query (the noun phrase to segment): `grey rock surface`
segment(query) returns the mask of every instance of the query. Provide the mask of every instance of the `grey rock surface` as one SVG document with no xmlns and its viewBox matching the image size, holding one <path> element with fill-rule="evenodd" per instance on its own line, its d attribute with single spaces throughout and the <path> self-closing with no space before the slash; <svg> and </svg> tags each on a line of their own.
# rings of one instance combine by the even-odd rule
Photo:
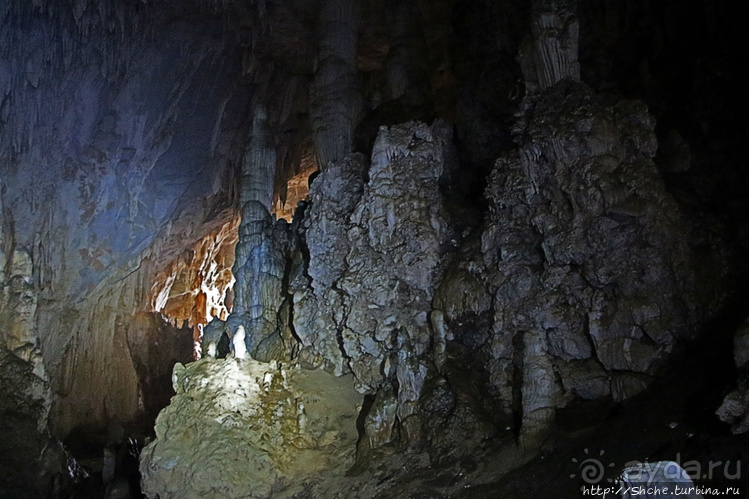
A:
<svg viewBox="0 0 749 499">
<path fill-rule="evenodd" d="M 441 274 L 441 255 L 449 234 L 444 215 L 438 184 L 443 168 L 443 148 L 450 137 L 442 124 L 428 126 L 416 122 L 380 129 L 365 182 L 365 164 L 363 158 L 355 155 L 330 165 L 313 183 L 310 194 L 311 203 L 304 215 L 304 240 L 308 253 L 305 271 L 298 271 L 291 284 L 294 294 L 294 329 L 302 344 L 302 358 L 327 367 L 337 374 L 352 371 L 360 392 L 374 393 L 389 380 L 397 380 L 397 411 L 387 411 L 389 421 L 370 430 L 379 433 L 395 423 L 395 417 L 403 421 L 414 414 L 431 359 L 430 343 L 432 335 L 429 317 L 434 290 Z"/>
<path fill-rule="evenodd" d="M 204 359 L 186 366 L 176 364 L 173 377 L 176 394 L 171 403 L 157 418 L 156 439 L 142 451 L 140 461 L 143 490 L 147 497 L 186 498 L 293 497 L 324 479 L 333 480 L 344 475 L 353 462 L 357 433 L 356 424 L 358 395 L 353 388 L 350 376 L 336 377 L 320 370 L 308 371 L 278 363 L 229 358 L 221 360 Z"/>
<path fill-rule="evenodd" d="M 244 487 L 232 446 L 257 467 L 257 495 L 326 496 L 323 483 L 305 474 L 317 466 L 346 467 L 326 454 L 334 432 L 304 438 L 309 415 L 287 400 L 292 384 L 256 361 L 291 361 L 315 371 L 332 391 L 346 378 L 346 400 L 357 400 L 357 431 L 335 448 L 348 459 L 358 449 L 352 473 L 363 473 L 359 493 L 365 498 L 405 465 L 442 465 L 455 471 L 444 491 L 456 492 L 467 473 L 495 461 L 472 462 L 491 447 L 504 453 L 494 471 L 503 473 L 544 446 L 558 409 L 586 401 L 624 402 L 647 388 L 682 342 L 723 308 L 727 278 L 745 279 L 748 258 L 726 266 L 727 243 L 748 248 L 744 128 L 733 126 L 746 86 L 732 82 L 739 53 L 727 27 L 731 9 L 700 4 L 699 8 L 659 2 L 592 4 L 569 0 L 455 2 L 451 0 L 162 0 L 7 0 L 0 5 L 0 405 L 7 435 L 0 454 L 19 458 L 0 472 L 0 481 L 29 483 L 25 468 L 38 474 L 64 469 L 63 455 L 51 437 L 144 419 L 166 405 L 172 364 L 190 359 L 192 344 L 211 315 L 227 318 L 203 329 L 206 352 L 223 341 L 231 359 L 189 365 L 176 379 L 197 379 L 202 387 L 184 386 L 159 423 L 160 436 L 147 461 L 148 489 L 189 496 L 190 471 L 199 470 L 201 493 L 222 495 L 216 484 Z M 739 432 L 747 429 L 747 328 L 736 334 L 735 356 L 741 379 L 718 413 Z M 284 379 L 266 407 L 236 394 L 270 372 Z M 321 173 L 291 225 L 273 220 L 272 208 L 305 197 L 307 176 L 319 166 Z M 683 22 L 698 16 L 702 39 L 685 53 Z M 290 449 L 312 451 L 299 476 L 290 480 Z M 101 477 L 114 496 L 119 489 L 110 455 Z M 189 456 L 177 468 L 159 456 Z M 208 438 L 193 432 L 197 420 L 204 422 Z M 193 326 L 193 331 L 177 329 L 161 319 Z M 742 232 L 731 242 L 726 226 Z M 432 486 L 418 493 L 440 497 Z M 222 383 L 241 377 L 231 389 Z"/>
<path fill-rule="evenodd" d="M 693 334 L 696 326 L 693 274 L 689 267 L 691 251 L 678 207 L 665 188 L 652 159 L 657 145 L 653 132 L 654 122 L 642 104 L 633 101 L 605 102 L 581 84 L 564 80 L 525 102 L 526 110 L 514 129 L 519 149 L 497 160 L 486 194 L 490 207 L 481 239 L 482 262 L 476 262 L 475 276 L 485 283 L 492 301 L 493 325 L 486 346 L 491 385 L 506 409 L 517 394 L 511 366 L 522 371 L 523 433 L 545 426 L 556 408 L 565 404 L 565 391 L 586 398 L 610 395 L 619 401 L 640 392 L 679 339 Z"/>
<path fill-rule="evenodd" d="M 237 49 L 227 49 L 226 41 L 194 35 L 219 20 L 208 17 L 173 23 L 173 12 L 159 5 L 142 17 L 137 5 L 111 1 L 95 6 L 87 2 L 8 2 L 0 5 L 0 203 L 1 249 L 15 265 L 22 265 L 21 253 L 30 266 L 26 286 L 32 299 L 28 310 L 29 340 L 41 354 L 49 382 L 50 419 L 54 433 L 62 438 L 77 426 L 105 426 L 110 420 L 129 421 L 142 416 L 150 402 L 141 389 L 151 386 L 155 364 L 168 361 L 182 352 L 156 348 L 152 340 L 161 326 L 158 316 L 150 316 L 149 292 L 156 274 L 205 235 L 203 224 L 228 205 L 225 185 L 237 158 L 233 142 L 247 129 L 240 126 L 248 86 L 233 83 L 242 71 Z M 11 276 L 1 261 L 2 283 Z M 2 330 L 12 327 L 4 320 Z"/>
<path fill-rule="evenodd" d="M 726 395 L 720 407 L 716 410 L 716 414 L 720 420 L 731 425 L 731 431 L 735 434 L 742 434 L 749 431 L 749 375 L 749 330 L 749 318 L 738 328 L 734 335 L 733 347 L 734 359 L 738 373 L 738 377 L 735 389 Z"/>
</svg>

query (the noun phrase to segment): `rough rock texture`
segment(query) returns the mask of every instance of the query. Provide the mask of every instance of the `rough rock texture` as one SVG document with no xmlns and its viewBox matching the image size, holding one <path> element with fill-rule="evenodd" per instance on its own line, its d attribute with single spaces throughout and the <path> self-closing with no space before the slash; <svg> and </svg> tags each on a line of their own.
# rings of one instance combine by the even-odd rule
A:
<svg viewBox="0 0 749 499">
<path fill-rule="evenodd" d="M 735 434 L 741 434 L 749 431 L 749 318 L 741 326 L 735 333 L 733 344 L 734 360 L 738 373 L 737 387 L 726 396 L 716 413 L 720 420 L 731 425 L 731 431 Z"/>
<path fill-rule="evenodd" d="M 290 242 L 288 226 L 284 219 L 275 223 L 266 209 L 260 210 L 256 202 L 246 204 L 243 214 L 243 222 L 240 228 L 240 241 L 237 246 L 237 261 L 233 269 L 236 277 L 234 310 L 224 325 L 218 321 L 210 326 L 212 333 L 206 336 L 204 344 L 217 343 L 224 332 L 233 340 L 240 325 L 244 328 L 246 334 L 243 340 L 246 349 L 254 358 L 266 361 L 273 359 L 289 359 L 296 344 L 289 325 L 289 306 L 287 302 L 285 274 L 289 250 L 294 247 Z M 232 341 L 233 349 L 238 347 Z"/>
<path fill-rule="evenodd" d="M 289 326 L 289 308 L 285 301 L 287 291 L 285 281 L 288 253 L 293 249 L 285 219 L 275 223 L 271 213 L 276 163 L 276 151 L 271 135 L 264 106 L 256 105 L 248 144 L 244 155 L 240 183 L 241 222 L 239 228 L 239 241 L 236 248 L 236 261 L 232 271 L 237 281 L 234 287 L 233 311 L 225 323 L 218 322 L 207 328 L 204 343 L 204 350 L 214 356 L 222 335 L 226 333 L 238 358 L 246 352 L 258 360 L 283 359 L 290 357 L 295 342 Z"/>
<path fill-rule="evenodd" d="M 215 317 L 225 321 L 230 312 L 232 303 L 230 299 L 235 279 L 231 271 L 235 258 L 235 248 L 238 238 L 239 217 L 228 211 L 217 216 L 210 225 L 216 228 L 194 245 L 191 251 L 187 251 L 158 273 L 151 288 L 151 308 L 179 328 L 186 323 L 190 328 L 210 322 Z"/>
<path fill-rule="evenodd" d="M 217 279 L 194 246 L 211 235 L 211 222 L 234 203 L 229 180 L 238 154 L 234 142 L 247 134 L 244 119 L 248 87 L 236 84 L 242 72 L 240 55 L 234 40 L 195 36 L 210 26 L 221 27 L 221 19 L 207 15 L 188 15 L 177 23 L 169 7 L 121 2 L 20 2 L 13 0 L 0 5 L 0 253 L 0 287 L 7 291 L 0 300 L 0 397 L 3 407 L 3 455 L 10 456 L 0 490 L 18 490 L 24 497 L 49 496 L 62 483 L 53 476 L 68 476 L 66 458 L 47 459 L 58 444 L 49 438 L 65 439 L 73 430 L 87 438 L 111 425 L 125 425 L 153 417 L 169 399 L 169 377 L 174 361 L 191 359 L 193 332 L 169 326 L 153 311 L 151 291 L 159 272 L 179 269 L 179 260 L 208 267 L 185 270 L 184 291 L 191 294 L 205 283 L 191 279 L 201 274 Z M 195 300 L 174 319 L 195 318 L 202 306 Z"/>
<path fill-rule="evenodd" d="M 194 35 L 208 26 L 221 26 L 219 18 L 203 15 L 174 22 L 168 6 L 138 6 L 124 2 L 8 2 L 0 6 L 0 99 L 3 108 L 0 124 L 0 169 L 2 248 L 9 261 L 22 266 L 22 253 L 29 267 L 26 280 L 28 341 L 41 352 L 50 387 L 50 417 L 54 433 L 62 438 L 77 426 L 104 426 L 111 420 L 128 421 L 143 414 L 151 396 L 143 391 L 159 371 L 155 364 L 173 362 L 182 350 L 168 350 L 177 336 L 192 336 L 189 331 L 165 331 L 157 314 L 151 314 L 150 292 L 157 275 L 209 234 L 203 224 L 232 204 L 227 183 L 236 154 L 233 142 L 247 131 L 242 127 L 247 88 L 235 84 L 241 73 L 241 59 L 233 41 Z M 3 283 L 12 278 L 12 270 L 3 267 Z M 4 332 L 21 318 L 1 323 Z M 168 334 L 159 350 L 158 332 Z"/>
<path fill-rule="evenodd" d="M 558 1 L 554 0 L 534 0 L 532 10 L 531 35 L 525 48 L 531 54 L 523 53 L 522 62 L 525 75 L 527 92 L 531 93 L 548 88 L 564 79 L 580 81 L 580 67 L 578 61 L 578 48 L 579 22 L 577 14 L 577 0 Z"/>
<path fill-rule="evenodd" d="M 353 463 L 355 444 L 358 437 L 356 426 L 358 395 L 352 386 L 351 377 L 336 377 L 321 370 L 309 371 L 280 364 L 228 358 L 223 360 L 206 359 L 184 366 L 176 364 L 173 378 L 176 394 L 168 408 L 159 415 L 156 425 L 156 440 L 144 449 L 141 455 L 142 490 L 148 497 L 185 498 L 293 497 L 314 487 L 320 498 L 324 496 L 326 482 L 342 476 Z"/>
<path fill-rule="evenodd" d="M 565 403 L 564 393 L 585 397 L 611 396 L 620 401 L 641 390 L 677 341 L 693 332 L 696 321 L 689 247 L 678 207 L 665 189 L 652 160 L 657 145 L 653 131 L 654 123 L 642 104 L 630 101 L 606 103 L 583 85 L 569 81 L 559 83 L 527 102 L 526 111 L 515 129 L 518 149 L 497 161 L 486 193 L 491 206 L 481 242 L 484 278 L 492 298 L 493 315 L 487 367 L 494 392 L 506 409 L 522 407 L 522 437 L 530 438 L 551 420 L 555 408 Z"/>
<path fill-rule="evenodd" d="M 5 254 L 0 249 L 0 268 L 5 271 L 0 299 L 0 322 L 7 329 L 0 339 L 0 432 L 4 436 L 0 441 L 0 491 L 4 491 L 33 492 L 40 497 L 57 485 L 61 485 L 61 477 L 54 475 L 66 466 L 66 456 L 57 442 L 53 440 L 49 432 L 47 419 L 50 407 L 50 386 L 35 333 L 34 323 L 37 300 L 36 290 L 31 283 L 32 266 L 27 254 L 20 251 L 14 252 L 9 260 L 5 258 Z M 18 486 L 23 483 L 36 484 L 30 489 Z"/>
<path fill-rule="evenodd" d="M 353 371 L 359 391 L 373 393 L 390 383 L 397 384 L 393 409 L 383 412 L 388 421 L 376 423 L 387 433 L 397 418 L 402 422 L 414 414 L 431 359 L 429 314 L 435 285 L 441 275 L 440 258 L 448 236 L 438 184 L 444 165 L 443 149 L 450 139 L 443 125 L 406 124 L 382 129 L 375 144 L 366 184 L 363 157 L 355 155 L 333 164 L 316 179 L 310 191 L 311 205 L 304 214 L 304 238 L 308 254 L 307 269 L 300 269 L 292 281 L 294 296 L 294 327 L 302 346 L 301 359 L 316 365 L 325 365 L 337 373 Z"/>
<path fill-rule="evenodd" d="M 68 462 L 68 457 L 59 442 L 53 439 L 47 427 L 47 418 L 49 410 L 49 384 L 47 378 L 32 370 L 29 359 L 10 352 L 0 346 L 0 391 L 5 394 L 0 400 L 0 431 L 5 436 L 0 442 L 0 492 L 20 494 L 17 497 L 46 497 L 49 491 L 57 489 L 70 480 L 65 473 Z"/>
<path fill-rule="evenodd" d="M 206 350 L 265 359 L 287 359 L 338 374 L 351 372 L 361 400 L 356 472 L 377 480 L 361 489 L 362 496 L 389 481 L 389 467 L 368 458 L 408 450 L 389 461 L 484 466 L 471 458 L 492 446 L 512 451 L 492 466 L 504 471 L 537 449 L 560 406 L 583 399 L 625 400 L 646 387 L 683 336 L 722 305 L 724 226 L 736 229 L 736 281 L 745 281 L 749 243 L 745 128 L 742 124 L 746 77 L 738 78 L 743 36 L 738 10 L 706 3 L 453 0 L 161 0 L 6 0 L 0 7 L 0 283 L 0 383 L 3 414 L 10 414 L 5 449 L 19 449 L 30 440 L 20 466 L 35 470 L 50 433 L 81 435 L 158 410 L 172 392 L 161 383 L 176 360 L 186 360 L 203 322 L 236 309 L 226 322 L 214 321 L 204 330 Z M 290 225 L 273 223 L 269 209 L 291 200 L 289 178 L 318 167 L 325 173 L 314 182 L 311 200 Z M 236 299 L 228 292 L 233 222 L 240 216 Z M 430 122 L 436 116 L 454 124 L 454 147 L 444 125 L 394 124 L 416 120 Z M 174 322 L 193 323 L 192 333 L 165 323 L 155 310 Z M 735 414 L 740 425 L 745 404 L 739 390 Z M 8 481 L 24 481 L 26 472 L 11 469 Z M 662 147 L 655 157 L 655 132 Z"/>
<path fill-rule="evenodd" d="M 486 192 L 489 208 L 481 231 L 457 235 L 448 227 L 439 183 L 450 157 L 451 135 L 439 121 L 431 127 L 413 122 L 379 130 L 370 165 L 358 153 L 332 163 L 312 182 L 309 201 L 292 224 L 302 237 L 288 277 L 293 295 L 293 331 L 301 349 L 294 362 L 340 375 L 350 372 L 358 392 L 366 394 L 359 417 L 361 434 L 355 470 L 360 473 L 376 453 L 394 447 L 427 448 L 430 461 L 440 463 L 471 454 L 479 442 L 495 439 L 505 444 L 504 467 L 528 458 L 542 444 L 558 409 L 574 400 L 610 398 L 620 402 L 643 390 L 679 340 L 689 337 L 701 315 L 688 264 L 692 255 L 678 208 L 665 189 L 652 159 L 656 146 L 652 120 L 643 105 L 630 101 L 605 101 L 580 82 L 561 81 L 529 98 L 515 130 L 518 149 L 498 159 Z"/>
</svg>

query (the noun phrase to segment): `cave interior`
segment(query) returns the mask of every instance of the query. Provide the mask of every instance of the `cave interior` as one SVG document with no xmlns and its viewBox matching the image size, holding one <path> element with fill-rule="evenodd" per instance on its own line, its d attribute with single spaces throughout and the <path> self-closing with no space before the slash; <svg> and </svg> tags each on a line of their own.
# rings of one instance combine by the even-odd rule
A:
<svg viewBox="0 0 749 499">
<path fill-rule="evenodd" d="M 749 127 L 740 3 L 683 0 L 2 0 L 0 9 L 0 498 L 377 497 L 578 497 L 582 487 L 613 482 L 631 462 L 678 462 L 697 485 L 746 487 L 740 469 L 749 449 L 749 169 Z"/>
</svg>

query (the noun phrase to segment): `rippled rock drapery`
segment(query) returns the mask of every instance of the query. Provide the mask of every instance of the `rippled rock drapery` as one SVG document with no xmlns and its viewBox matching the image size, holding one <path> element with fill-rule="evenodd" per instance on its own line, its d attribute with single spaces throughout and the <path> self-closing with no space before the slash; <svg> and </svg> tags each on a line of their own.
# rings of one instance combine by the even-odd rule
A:
<svg viewBox="0 0 749 499">
<path fill-rule="evenodd" d="M 291 355 L 295 342 L 289 326 L 289 307 L 286 302 L 285 275 L 287 267 L 287 255 L 293 246 L 285 220 L 274 221 L 270 212 L 272 201 L 277 158 L 268 123 L 267 111 L 263 105 L 256 105 L 248 143 L 243 159 L 240 184 L 241 221 L 239 227 L 239 240 L 235 250 L 236 260 L 233 270 L 235 278 L 233 310 L 226 322 L 216 321 L 205 328 L 204 351 L 214 353 L 223 333 L 228 336 L 235 351 L 248 352 L 253 358 L 266 361 L 273 359 L 286 359 Z"/>
<path fill-rule="evenodd" d="M 577 13 L 577 0 L 533 0 L 532 5 L 531 37 L 521 57 L 528 90 L 533 93 L 537 88 L 545 89 L 564 79 L 580 81 L 580 66 L 578 62 L 578 46 L 579 24 Z"/>
<path fill-rule="evenodd" d="M 354 127 L 360 111 L 361 99 L 358 89 L 358 77 L 356 68 L 357 44 L 360 4 L 359 0 L 321 0 L 318 22 L 318 37 L 319 41 L 313 85 L 310 94 L 310 108 L 311 124 L 319 166 L 323 170 L 333 161 L 341 159 L 351 152 L 354 136 Z"/>
<path fill-rule="evenodd" d="M 315 489 L 319 497 L 327 496 L 324 491 L 352 465 L 357 434 L 356 425 L 358 394 L 353 390 L 350 377 L 336 377 L 321 370 L 309 371 L 280 364 L 228 358 L 223 360 L 205 359 L 185 366 L 177 365 L 174 372 L 174 387 L 177 394 L 168 408 L 159 415 L 156 425 L 156 440 L 143 450 L 140 465 L 144 493 L 149 497 L 213 498 L 266 497 L 297 497 L 300 492 Z"/>
<path fill-rule="evenodd" d="M 229 311 L 219 300 L 231 281 L 229 255 L 217 243 L 227 232 L 211 230 L 243 210 L 242 244 L 238 247 L 236 315 L 207 332 L 233 336 L 236 356 L 246 351 L 258 358 L 297 358 L 305 366 L 322 366 L 335 373 L 352 372 L 362 393 L 361 444 L 387 451 L 389 444 L 427 440 L 432 456 L 450 454 L 450 435 L 463 439 L 466 455 L 474 442 L 503 442 L 516 436 L 532 448 L 558 408 L 574 398 L 623 400 L 646 386 L 675 345 L 704 315 L 690 275 L 698 266 L 703 294 L 712 280 L 713 240 L 682 220 L 654 171 L 652 123 L 641 105 L 603 99 L 580 84 L 581 79 L 608 96 L 623 93 L 646 99 L 664 131 L 659 165 L 686 210 L 735 214 L 745 213 L 740 148 L 724 144 L 740 139 L 743 128 L 727 126 L 743 96 L 730 79 L 735 51 L 723 51 L 727 9 L 685 7 L 684 25 L 672 6 L 650 1 L 633 7 L 563 0 L 526 2 L 385 0 L 250 1 L 6 0 L 0 8 L 0 206 L 1 225 L 0 373 L 4 410 L 24 432 L 34 430 L 34 451 L 48 440 L 47 420 L 56 434 L 130 420 L 161 407 L 170 393 L 155 394 L 190 334 L 167 325 L 150 310 L 195 324 Z M 286 182 L 292 174 L 315 169 L 315 153 L 328 177 L 318 179 L 311 203 L 292 228 L 271 222 L 268 198 L 284 204 Z M 433 112 L 456 123 L 460 163 L 446 164 L 447 133 L 413 124 L 384 131 L 373 161 L 350 155 L 355 126 L 359 151 L 370 151 L 379 125 L 429 117 Z M 485 203 L 464 197 L 482 190 L 493 161 L 511 147 L 509 124 L 520 110 L 516 152 L 501 155 Z M 683 52 L 689 18 L 705 13 L 698 44 Z M 268 107 L 260 127 L 250 126 L 258 102 Z M 5 449 L 18 448 L 24 437 L 9 431 Z M 735 423 L 743 426 L 744 401 L 739 400 Z M 443 212 L 439 184 L 447 195 L 448 217 Z M 455 222 L 456 234 L 445 228 L 445 219 Z M 691 252 L 700 243 L 703 259 Z"/>
<path fill-rule="evenodd" d="M 192 249 L 171 262 L 166 268 L 158 273 L 151 288 L 151 308 L 176 326 L 181 327 L 186 323 L 190 327 L 195 328 L 210 321 L 215 317 L 226 320 L 231 306 L 231 292 L 235 279 L 231 271 L 235 258 L 235 248 L 238 238 L 239 218 L 227 209 L 206 226 L 209 234 L 197 242 Z"/>
</svg>

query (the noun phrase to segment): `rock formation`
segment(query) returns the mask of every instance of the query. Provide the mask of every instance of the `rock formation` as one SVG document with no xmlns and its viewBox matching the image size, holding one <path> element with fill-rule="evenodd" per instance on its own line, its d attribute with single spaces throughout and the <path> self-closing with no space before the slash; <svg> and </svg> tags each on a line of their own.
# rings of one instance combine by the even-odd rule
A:
<svg viewBox="0 0 749 499">
<path fill-rule="evenodd" d="M 193 21 L 172 24 L 156 9 L 141 17 L 137 7 L 108 1 L 96 6 L 87 2 L 11 2 L 0 6 L 0 91 L 2 106 L 0 129 L 0 218 L 2 229 L 0 280 L 3 288 L 0 378 L 14 381 L 2 384 L 3 421 L 24 421 L 24 431 L 7 433 L 9 449 L 22 448 L 31 456 L 8 469 L 39 469 L 50 465 L 50 476 L 67 477 L 67 464 L 45 464 L 42 450 L 51 436 L 64 440 L 75 429 L 94 439 L 109 426 L 147 420 L 165 405 L 172 363 L 190 358 L 193 332 L 168 326 L 152 309 L 150 293 L 159 273 L 179 266 L 176 262 L 210 234 L 212 217 L 231 205 L 226 184 L 233 161 L 231 147 L 242 112 L 243 88 L 230 83 L 242 68 L 234 50 L 225 51 L 226 41 L 193 37 Z M 13 480 L 7 490 L 42 487 L 42 482 Z M 195 318 L 196 302 L 178 318 Z M 30 397 L 7 398 L 6 393 L 28 393 Z M 45 480 L 45 497 L 54 480 Z M 179 126 L 181 118 L 192 122 L 192 126 Z"/>
<path fill-rule="evenodd" d="M 680 358 L 703 346 L 718 358 L 727 337 L 714 320 L 747 315 L 737 304 L 749 270 L 744 127 L 732 125 L 746 100 L 737 64 L 743 32 L 734 28 L 729 7 L 661 2 L 630 4 L 568 0 L 434 0 L 183 0 L 131 2 L 123 0 L 9 0 L 0 7 L 0 427 L 4 432 L 0 492 L 36 496 L 137 492 L 137 471 L 121 476 L 160 411 L 155 437 L 139 461 L 147 496 L 366 496 L 420 493 L 436 497 L 469 494 L 463 485 L 494 480 L 554 445 L 564 417 L 592 407 L 624 407 L 674 369 Z M 745 326 L 734 339 L 739 379 L 717 414 L 739 434 L 747 429 Z"/>
<path fill-rule="evenodd" d="M 741 434 L 749 431 L 749 386 L 747 376 L 747 370 L 749 366 L 749 319 L 739 327 L 734 336 L 733 343 L 734 360 L 738 375 L 736 388 L 726 395 L 716 414 L 720 420 L 731 425 L 731 431 L 735 434 Z"/>
<path fill-rule="evenodd" d="M 442 125 L 406 124 L 379 131 L 366 181 L 362 156 L 353 156 L 332 164 L 313 184 L 310 195 L 311 205 L 304 213 L 304 239 L 309 259 L 305 272 L 298 272 L 291 286 L 294 290 L 295 330 L 302 344 L 301 359 L 309 359 L 314 365 L 327 365 L 336 373 L 353 371 L 359 391 L 373 393 L 384 387 L 384 394 L 392 382 L 397 384 L 397 417 L 402 423 L 414 414 L 431 359 L 429 314 L 434 287 L 441 273 L 440 260 L 448 235 L 438 185 L 445 161 L 443 151 L 451 139 Z M 385 431 L 396 422 L 394 412 L 387 423 L 380 423 Z M 417 433 L 419 425 L 412 422 Z"/>
<path fill-rule="evenodd" d="M 310 106 L 312 129 L 319 166 L 324 169 L 333 161 L 341 159 L 350 152 L 353 144 L 354 130 L 361 105 L 358 89 L 356 62 L 358 44 L 357 40 L 359 21 L 359 0 L 321 0 L 317 29 L 319 41 L 313 85 L 311 89 Z"/>
<path fill-rule="evenodd" d="M 284 278 L 288 248 L 285 221 L 274 226 L 270 212 L 272 204 L 276 162 L 276 152 L 268 126 L 266 110 L 259 104 L 255 109 L 250 137 L 243 161 L 240 197 L 242 211 L 237 258 L 233 271 L 237 281 L 235 288 L 234 311 L 227 321 L 228 333 L 232 339 L 240 323 L 246 331 L 244 339 L 247 350 L 257 359 L 283 358 L 285 349 L 290 354 L 292 337 L 288 331 L 288 318 L 279 314 L 285 297 Z"/>
<path fill-rule="evenodd" d="M 323 471 L 328 481 L 340 476 L 351 466 L 357 437 L 356 422 L 358 397 L 347 377 L 336 377 L 322 371 L 307 371 L 281 364 L 228 358 L 223 360 L 205 359 L 186 366 L 176 364 L 173 383 L 176 394 L 168 408 L 160 414 L 156 424 L 156 440 L 143 450 L 141 460 L 144 493 L 149 496 L 197 498 L 292 497 L 319 482 Z"/>
<path fill-rule="evenodd" d="M 481 244 L 487 281 L 494 299 L 489 372 L 500 400 L 512 401 L 512 374 L 507 365 L 522 370 L 523 433 L 547 422 L 567 394 L 593 398 L 609 395 L 620 401 L 640 392 L 678 339 L 692 333 L 696 324 L 688 303 L 694 303 L 685 228 L 676 205 L 661 182 L 652 159 L 656 149 L 652 120 L 642 105 L 635 102 L 605 103 L 582 85 L 566 79 L 526 102 L 528 110 L 515 129 L 519 149 L 498 160 L 486 193 L 491 205 Z"/>
</svg>

